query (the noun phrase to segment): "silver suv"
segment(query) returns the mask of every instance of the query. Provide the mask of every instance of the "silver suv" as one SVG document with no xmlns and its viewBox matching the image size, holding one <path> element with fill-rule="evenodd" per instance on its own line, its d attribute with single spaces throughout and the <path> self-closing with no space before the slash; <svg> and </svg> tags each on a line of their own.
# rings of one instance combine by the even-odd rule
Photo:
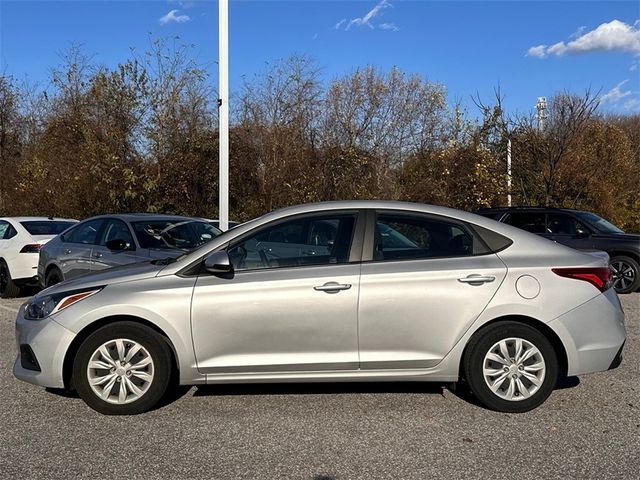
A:
<svg viewBox="0 0 640 480">
<path fill-rule="evenodd" d="M 41 249 L 38 265 L 38 279 L 40 286 L 47 287 L 92 272 L 138 262 L 179 256 L 210 241 L 222 232 L 202 219 L 185 217 L 150 214 L 119 214 L 93 217 L 81 222 L 50 241 Z"/>
</svg>

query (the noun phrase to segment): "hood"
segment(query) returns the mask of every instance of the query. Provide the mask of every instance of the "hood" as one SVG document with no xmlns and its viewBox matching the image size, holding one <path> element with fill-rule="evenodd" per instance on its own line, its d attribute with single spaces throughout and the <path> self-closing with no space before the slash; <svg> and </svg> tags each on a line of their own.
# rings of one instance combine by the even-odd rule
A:
<svg viewBox="0 0 640 480">
<path fill-rule="evenodd" d="M 602 238 L 610 240 L 617 240 L 623 242 L 634 243 L 640 247 L 640 234 L 636 233 L 610 233 L 598 232 L 598 233 L 593 234 L 599 238 Z"/>
<path fill-rule="evenodd" d="M 101 286 L 138 280 L 157 276 L 160 271 L 167 266 L 164 264 L 155 264 L 151 262 L 141 262 L 108 269 L 103 271 L 86 275 L 59 283 L 42 291 L 39 295 L 43 293 L 48 294 L 62 292 L 68 290 L 73 290 L 95 286 Z"/>
</svg>

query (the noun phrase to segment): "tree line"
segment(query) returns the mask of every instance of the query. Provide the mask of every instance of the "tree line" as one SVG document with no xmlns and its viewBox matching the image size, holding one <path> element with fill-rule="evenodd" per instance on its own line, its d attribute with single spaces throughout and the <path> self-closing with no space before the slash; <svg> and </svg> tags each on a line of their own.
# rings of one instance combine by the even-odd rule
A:
<svg viewBox="0 0 640 480">
<path fill-rule="evenodd" d="M 610 116 L 599 113 L 597 94 L 560 92 L 551 98 L 542 129 L 531 115 L 510 115 L 503 109 L 500 91 L 487 103 L 476 97 L 477 110 L 469 112 L 459 104 L 448 104 L 446 86 L 396 68 L 385 71 L 367 65 L 325 82 L 319 64 L 304 56 L 295 56 L 267 65 L 264 71 L 251 77 L 232 96 L 232 122 L 230 132 L 230 209 L 232 219 L 243 221 L 283 206 L 316 201 L 346 199 L 396 199 L 444 205 L 469 210 L 487 206 L 505 206 L 507 195 L 506 161 L 508 139 L 512 146 L 512 204 L 572 207 L 595 211 L 626 229 L 640 231 L 640 202 L 638 174 L 640 159 L 640 115 Z M 41 89 L 6 74 L 0 75 L 0 215 L 47 215 L 80 218 L 107 212 L 163 212 L 216 218 L 218 205 L 217 95 L 204 68 L 194 59 L 192 48 L 159 40 L 143 55 L 133 54 L 112 70 L 95 64 L 79 47 L 72 47 L 52 71 L 49 85 Z"/>
</svg>

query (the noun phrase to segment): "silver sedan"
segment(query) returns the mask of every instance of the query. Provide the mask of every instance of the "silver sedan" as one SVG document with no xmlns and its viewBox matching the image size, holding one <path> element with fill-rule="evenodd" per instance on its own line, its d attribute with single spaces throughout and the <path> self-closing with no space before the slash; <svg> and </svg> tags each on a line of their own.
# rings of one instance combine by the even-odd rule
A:
<svg viewBox="0 0 640 480">
<path fill-rule="evenodd" d="M 612 285 L 606 257 L 583 253 L 487 218 L 447 208 L 408 203 L 355 201 L 312 204 L 280 210 L 234 228 L 194 251 L 173 260 L 154 261 L 106 271 L 56 285 L 39 293 L 21 308 L 16 322 L 18 348 L 13 374 L 19 379 L 46 387 L 74 388 L 90 407 L 105 414 L 136 414 L 153 408 L 164 395 L 173 377 L 184 385 L 226 383 L 348 381 L 412 381 L 463 382 L 486 407 L 503 412 L 524 412 L 539 406 L 552 392 L 560 375 L 579 375 L 617 367 L 625 339 L 624 315 Z"/>
</svg>

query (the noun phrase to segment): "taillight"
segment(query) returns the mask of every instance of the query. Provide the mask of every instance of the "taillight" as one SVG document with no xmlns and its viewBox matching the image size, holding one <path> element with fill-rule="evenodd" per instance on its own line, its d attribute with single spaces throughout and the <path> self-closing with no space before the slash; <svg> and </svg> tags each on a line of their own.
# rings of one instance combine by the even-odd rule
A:
<svg viewBox="0 0 640 480">
<path fill-rule="evenodd" d="M 551 270 L 558 275 L 563 277 L 586 281 L 590 283 L 602 292 L 603 292 L 610 288 L 612 284 L 612 278 L 610 269 L 607 267 L 596 267 L 594 268 L 588 267 L 582 268 L 555 268 Z"/>
<path fill-rule="evenodd" d="M 40 244 L 26 244 L 20 251 L 20 253 L 37 253 L 39 252 L 42 245 Z"/>
</svg>

